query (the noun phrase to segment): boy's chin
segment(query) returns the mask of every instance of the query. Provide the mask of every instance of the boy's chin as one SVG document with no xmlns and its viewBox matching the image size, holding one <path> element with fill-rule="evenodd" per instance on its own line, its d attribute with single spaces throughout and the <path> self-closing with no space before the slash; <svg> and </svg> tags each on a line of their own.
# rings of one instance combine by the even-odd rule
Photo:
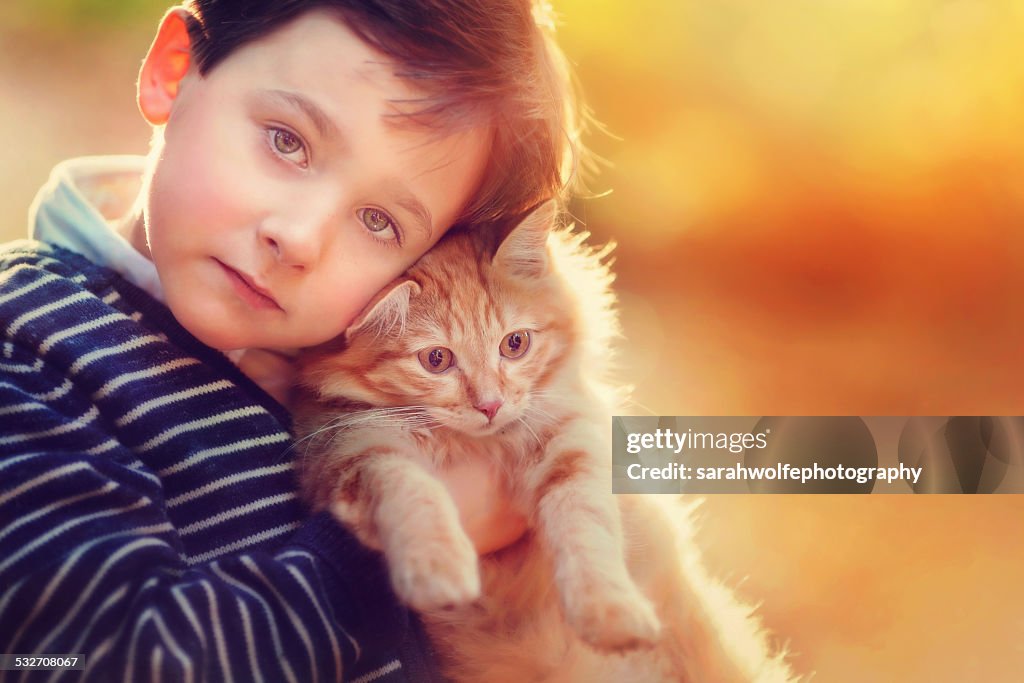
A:
<svg viewBox="0 0 1024 683">
<path fill-rule="evenodd" d="M 201 342 L 207 346 L 226 353 L 235 350 L 244 349 L 251 346 L 250 341 L 237 326 L 233 327 L 222 324 L 213 324 L 211 319 L 205 316 L 194 316 L 187 313 L 179 313 L 172 310 L 179 322 L 188 331 Z"/>
<path fill-rule="evenodd" d="M 176 320 L 197 339 L 208 347 L 227 353 L 235 350 L 255 348 L 287 348 L 281 335 L 275 333 L 266 323 L 258 325 L 256 320 L 246 320 L 245 312 L 233 311 L 230 305 L 219 305 L 214 298 L 208 296 L 205 302 L 201 301 L 202 293 L 188 297 L 190 300 L 183 302 L 177 301 L 169 294 L 167 303 Z"/>
<path fill-rule="evenodd" d="M 175 316 L 185 329 L 191 333 L 194 337 L 207 346 L 225 353 L 252 348 L 261 348 L 267 345 L 260 340 L 256 339 L 251 335 L 245 334 L 245 330 L 238 325 L 213 324 L 210 318 L 191 319 L 188 314 L 180 315 L 175 312 Z"/>
</svg>

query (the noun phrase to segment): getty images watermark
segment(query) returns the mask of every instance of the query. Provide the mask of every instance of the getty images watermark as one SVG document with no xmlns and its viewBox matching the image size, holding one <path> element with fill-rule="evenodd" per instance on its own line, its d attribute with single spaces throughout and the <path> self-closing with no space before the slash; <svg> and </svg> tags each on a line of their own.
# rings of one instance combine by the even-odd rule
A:
<svg viewBox="0 0 1024 683">
<path fill-rule="evenodd" d="M 1024 493 L 1024 446 L 1016 436 L 1024 433 L 1024 417 L 614 417 L 613 422 L 613 492 L 624 493 Z"/>
</svg>

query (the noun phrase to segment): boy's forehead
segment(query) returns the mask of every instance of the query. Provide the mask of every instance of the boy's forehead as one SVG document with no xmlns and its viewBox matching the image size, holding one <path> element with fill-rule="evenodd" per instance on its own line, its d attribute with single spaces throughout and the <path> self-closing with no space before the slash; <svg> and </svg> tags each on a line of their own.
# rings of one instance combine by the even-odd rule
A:
<svg viewBox="0 0 1024 683">
<path fill-rule="evenodd" d="M 348 26 L 339 13 L 314 8 L 258 38 L 242 45 L 224 61 L 224 65 L 234 67 L 233 71 L 255 83 L 263 82 L 326 89 L 329 85 L 344 84 L 374 88 L 389 99 L 400 101 L 418 98 L 424 93 L 397 76 L 395 62 L 365 42 Z"/>
<path fill-rule="evenodd" d="M 490 128 L 490 117 L 483 112 L 439 119 L 424 115 L 425 104 L 432 100 L 432 93 L 398 74 L 402 69 L 389 57 L 362 40 L 335 11 L 310 10 L 271 32 L 240 47 L 213 69 L 214 80 L 249 97 L 289 100 L 303 110 L 321 130 L 338 116 L 357 109 L 356 100 L 376 107 L 377 122 L 366 120 L 359 125 L 382 123 L 415 146 L 439 146 L 430 144 L 474 128 Z M 360 107 L 365 114 L 370 108 Z"/>
</svg>

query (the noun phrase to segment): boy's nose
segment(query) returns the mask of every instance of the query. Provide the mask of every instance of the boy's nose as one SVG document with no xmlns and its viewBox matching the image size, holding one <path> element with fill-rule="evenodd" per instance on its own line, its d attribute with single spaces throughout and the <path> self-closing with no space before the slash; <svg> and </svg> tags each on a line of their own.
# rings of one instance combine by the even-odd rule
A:
<svg viewBox="0 0 1024 683">
<path fill-rule="evenodd" d="M 282 265 L 289 266 L 301 270 L 306 268 L 311 261 L 309 245 L 301 245 L 292 243 L 270 236 L 264 236 L 263 241 L 270 252 L 274 260 Z"/>
<path fill-rule="evenodd" d="M 264 241 L 267 245 L 272 253 L 275 259 L 276 260 L 280 261 L 282 257 L 282 253 L 281 246 L 275 238 L 268 236 L 264 237 Z"/>
<path fill-rule="evenodd" d="M 316 262 L 324 245 L 327 221 L 308 216 L 301 219 L 266 221 L 261 225 L 259 239 L 275 261 L 282 265 L 302 270 Z"/>
</svg>

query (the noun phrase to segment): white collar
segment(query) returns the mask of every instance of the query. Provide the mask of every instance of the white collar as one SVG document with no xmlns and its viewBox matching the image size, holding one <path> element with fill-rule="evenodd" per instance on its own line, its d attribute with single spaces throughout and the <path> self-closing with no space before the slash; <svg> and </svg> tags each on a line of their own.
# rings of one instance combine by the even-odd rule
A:
<svg viewBox="0 0 1024 683">
<path fill-rule="evenodd" d="M 66 248 L 81 254 L 97 264 L 112 269 L 159 300 L 164 300 L 162 287 L 154 263 L 136 250 L 112 225 L 130 210 L 138 196 L 146 160 L 145 156 L 125 156 L 84 157 L 66 160 L 55 166 L 48 181 L 37 193 L 29 212 L 29 234 L 31 238 Z"/>
</svg>

